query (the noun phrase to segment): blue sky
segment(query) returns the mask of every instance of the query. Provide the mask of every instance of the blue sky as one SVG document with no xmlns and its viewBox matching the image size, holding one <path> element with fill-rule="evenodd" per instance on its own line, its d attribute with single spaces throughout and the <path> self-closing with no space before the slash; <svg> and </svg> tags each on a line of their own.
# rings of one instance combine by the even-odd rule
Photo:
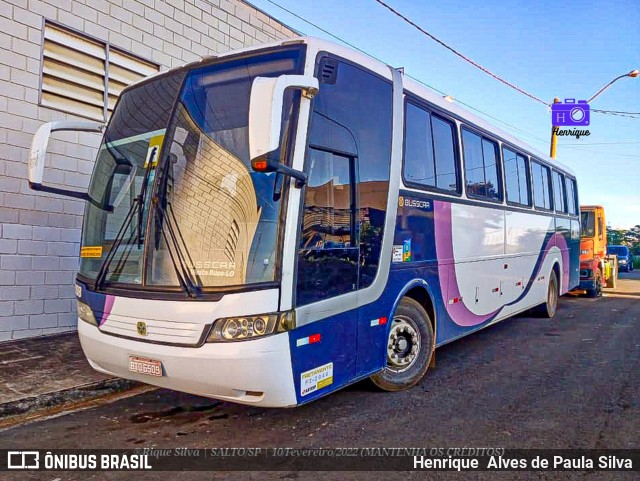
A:
<svg viewBox="0 0 640 481">
<path fill-rule="evenodd" d="M 389 4 L 437 37 L 490 70 L 534 95 L 550 102 L 554 97 L 588 99 L 613 78 L 640 67 L 640 1 L 494 1 L 474 2 L 455 0 L 440 2 L 408 0 L 384 0 Z M 551 116 L 547 108 L 500 83 L 456 56 L 413 28 L 372 0 L 337 1 L 274 0 L 279 4 L 391 65 L 404 68 L 407 73 L 469 105 L 525 132 L 488 120 L 545 153 L 549 150 Z M 601 204 L 605 206 L 608 223 L 615 227 L 630 227 L 640 223 L 640 119 L 592 113 L 589 137 L 559 139 L 557 159 L 577 173 L 581 204 Z M 593 109 L 640 112 L 640 77 L 620 79 L 591 103 Z M 267 0 L 249 0 L 256 6 L 305 34 L 334 39 L 282 10 Z"/>
</svg>

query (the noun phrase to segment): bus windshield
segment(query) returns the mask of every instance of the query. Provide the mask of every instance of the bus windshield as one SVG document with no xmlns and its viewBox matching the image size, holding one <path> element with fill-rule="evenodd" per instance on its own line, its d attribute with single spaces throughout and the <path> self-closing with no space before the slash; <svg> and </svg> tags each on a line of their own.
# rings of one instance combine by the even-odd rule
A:
<svg viewBox="0 0 640 481">
<path fill-rule="evenodd" d="M 583 238 L 590 238 L 595 236 L 595 213 L 592 211 L 582 211 L 581 214 L 581 230 Z"/>
<path fill-rule="evenodd" d="M 290 48 L 215 63 L 159 77 L 124 93 L 117 106 L 100 149 L 90 188 L 92 199 L 103 199 L 103 208 L 87 203 L 82 245 L 80 275 L 90 279 L 104 277 L 105 282 L 175 288 L 184 285 L 185 280 L 206 289 L 276 281 L 282 181 L 276 174 L 251 172 L 248 142 L 248 117 L 251 86 L 255 77 L 298 73 L 301 66 L 301 48 Z M 294 127 L 299 99 L 299 94 L 291 93 L 286 97 L 283 118 L 283 146 L 289 145 L 287 138 Z M 281 158 L 284 163 L 287 148 L 281 148 Z"/>
</svg>

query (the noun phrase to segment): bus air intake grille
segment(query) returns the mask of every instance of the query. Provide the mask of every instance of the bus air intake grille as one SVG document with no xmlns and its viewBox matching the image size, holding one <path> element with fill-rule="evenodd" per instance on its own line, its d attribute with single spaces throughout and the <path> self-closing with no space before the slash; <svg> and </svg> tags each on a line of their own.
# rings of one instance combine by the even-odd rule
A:
<svg viewBox="0 0 640 481">
<path fill-rule="evenodd" d="M 197 346 L 203 343 L 205 335 L 205 331 L 208 331 L 209 325 L 192 322 L 181 322 L 170 320 L 161 320 L 132 317 L 111 314 L 107 320 L 100 326 L 100 330 L 107 334 L 134 339 L 139 341 L 160 344 L 187 346 Z M 140 324 L 144 324 L 144 329 L 139 328 Z"/>
</svg>

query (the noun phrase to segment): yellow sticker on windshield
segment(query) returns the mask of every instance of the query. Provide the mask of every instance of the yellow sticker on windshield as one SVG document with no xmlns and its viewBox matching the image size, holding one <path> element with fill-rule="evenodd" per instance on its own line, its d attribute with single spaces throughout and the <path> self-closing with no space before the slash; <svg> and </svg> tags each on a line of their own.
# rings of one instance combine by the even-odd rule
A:
<svg viewBox="0 0 640 481">
<path fill-rule="evenodd" d="M 149 145 L 144 165 L 144 169 L 148 167 L 149 163 L 151 163 L 151 167 L 156 167 L 158 163 L 160 156 L 160 152 L 164 136 L 164 134 L 150 138 Z"/>
<path fill-rule="evenodd" d="M 103 250 L 103 246 L 85 246 L 81 248 L 80 257 L 85 258 L 98 258 L 102 257 Z"/>
</svg>

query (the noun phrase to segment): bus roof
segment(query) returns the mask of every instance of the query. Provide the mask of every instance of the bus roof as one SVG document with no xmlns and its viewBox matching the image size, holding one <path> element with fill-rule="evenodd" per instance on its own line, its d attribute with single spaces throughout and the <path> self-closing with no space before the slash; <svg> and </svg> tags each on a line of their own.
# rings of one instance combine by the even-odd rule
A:
<svg viewBox="0 0 640 481">
<path fill-rule="evenodd" d="M 403 84 L 405 89 L 440 108 L 481 129 L 493 134 L 509 144 L 524 151 L 534 157 L 573 176 L 576 176 L 572 169 L 536 149 L 527 143 L 515 137 L 484 119 L 452 102 L 448 101 L 421 83 L 403 75 Z M 318 51 L 327 51 L 350 60 L 367 68 L 389 79 L 391 78 L 387 65 L 375 58 L 353 48 L 323 39 L 309 36 L 284 39 L 279 41 L 256 45 L 203 58 L 187 65 L 192 66 L 202 62 L 240 53 L 278 46 L 289 45 L 299 43 L 304 43 Z M 315 63 L 315 59 L 307 59 L 306 64 Z M 168 71 L 162 71 L 152 76 L 162 75 Z M 143 79 L 137 82 L 147 80 Z"/>
</svg>

